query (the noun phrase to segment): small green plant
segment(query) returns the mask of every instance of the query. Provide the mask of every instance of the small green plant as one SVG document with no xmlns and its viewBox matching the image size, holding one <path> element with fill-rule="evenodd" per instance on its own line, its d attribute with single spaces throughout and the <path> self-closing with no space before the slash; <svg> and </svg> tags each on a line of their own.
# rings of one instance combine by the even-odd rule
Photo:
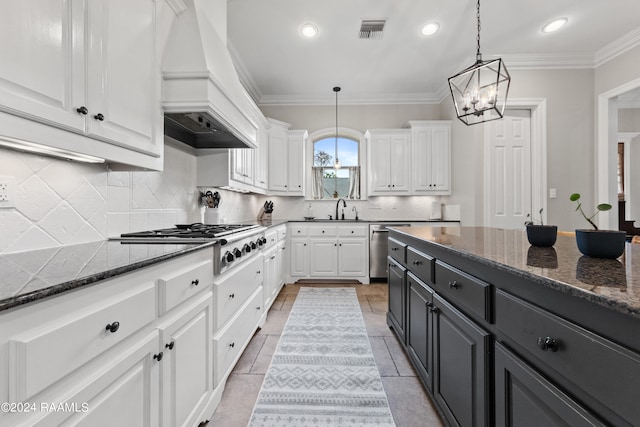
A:
<svg viewBox="0 0 640 427">
<path fill-rule="evenodd" d="M 594 230 L 598 230 L 598 226 L 593 222 L 593 218 L 601 211 L 607 211 L 612 209 L 611 205 L 606 203 L 598 204 L 596 207 L 596 211 L 592 216 L 588 216 L 584 213 L 580 199 L 581 195 L 578 193 L 573 193 L 570 197 L 570 201 L 575 201 L 577 204 L 576 211 L 580 212 L 585 219 L 594 229 Z"/>
<path fill-rule="evenodd" d="M 527 214 L 527 219 L 529 219 L 525 222 L 525 226 L 534 225 L 535 225 L 535 221 L 531 215 L 532 214 Z M 542 215 L 543 209 L 542 207 L 539 211 L 540 221 L 540 225 L 545 225 L 543 224 Z"/>
</svg>

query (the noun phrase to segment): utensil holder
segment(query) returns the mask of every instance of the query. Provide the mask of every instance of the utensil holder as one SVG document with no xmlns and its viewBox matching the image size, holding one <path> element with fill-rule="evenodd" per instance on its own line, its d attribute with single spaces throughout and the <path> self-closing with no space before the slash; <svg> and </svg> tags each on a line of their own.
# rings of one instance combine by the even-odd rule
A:
<svg viewBox="0 0 640 427">
<path fill-rule="evenodd" d="M 222 224 L 223 222 L 222 218 L 218 209 L 214 208 L 206 208 L 204 212 L 204 224 L 211 225 L 213 225 Z"/>
</svg>

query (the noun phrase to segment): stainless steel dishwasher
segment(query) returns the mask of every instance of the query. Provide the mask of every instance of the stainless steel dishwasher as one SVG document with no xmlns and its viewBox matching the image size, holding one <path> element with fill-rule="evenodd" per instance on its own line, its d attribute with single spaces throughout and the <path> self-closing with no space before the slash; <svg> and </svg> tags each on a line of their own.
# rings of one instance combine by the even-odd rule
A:
<svg viewBox="0 0 640 427">
<path fill-rule="evenodd" d="M 370 238 L 369 247 L 369 264 L 370 268 L 369 275 L 371 280 L 382 279 L 386 280 L 387 276 L 387 267 L 388 235 L 389 231 L 386 227 L 410 226 L 410 223 L 373 223 L 369 225 L 369 234 Z"/>
</svg>

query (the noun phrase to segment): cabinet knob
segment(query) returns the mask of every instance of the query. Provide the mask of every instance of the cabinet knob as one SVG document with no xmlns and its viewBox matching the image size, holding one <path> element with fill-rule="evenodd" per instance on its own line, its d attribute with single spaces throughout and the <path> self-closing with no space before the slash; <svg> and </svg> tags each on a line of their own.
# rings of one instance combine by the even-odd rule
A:
<svg viewBox="0 0 640 427">
<path fill-rule="evenodd" d="M 351 234 L 354 234 L 354 230 L 351 230 Z"/>
<path fill-rule="evenodd" d="M 456 289 L 460 287 L 460 285 L 455 281 L 450 281 L 449 283 L 449 287 L 452 289 Z"/>
<path fill-rule="evenodd" d="M 322 230 L 322 234 L 326 233 L 325 232 L 325 230 Z"/>
<path fill-rule="evenodd" d="M 391 249 L 392 251 L 396 251 L 400 248 L 396 247 L 392 247 Z"/>
<path fill-rule="evenodd" d="M 158 362 L 162 360 L 163 356 L 163 352 L 159 352 L 158 354 L 154 354 L 153 357 L 154 359 L 158 361 Z"/>
<path fill-rule="evenodd" d="M 83 115 L 87 115 L 88 113 L 88 109 L 84 106 L 82 106 L 78 108 L 77 107 L 76 111 L 81 114 Z"/>
<path fill-rule="evenodd" d="M 334 243 L 334 246 L 337 246 L 337 243 Z"/>
<path fill-rule="evenodd" d="M 100 113 L 99 113 L 95 115 L 94 114 L 93 118 L 99 121 L 103 121 L 104 119 L 104 115 Z"/>
<path fill-rule="evenodd" d="M 256 309 L 256 310 L 260 310 L 261 308 L 261 306 L 257 306 Z"/>
<path fill-rule="evenodd" d="M 199 284 L 199 279 L 196 279 L 192 281 L 191 284 L 195 286 L 198 286 Z"/>
<path fill-rule="evenodd" d="M 230 349 L 231 348 L 234 348 L 235 347 L 235 343 L 233 342 L 229 344 Z"/>
<path fill-rule="evenodd" d="M 231 299 L 235 298 L 235 294 L 233 293 L 229 295 L 230 300 Z"/>
<path fill-rule="evenodd" d="M 537 342 L 538 347 L 544 351 L 548 351 L 555 352 L 559 349 L 559 344 L 557 340 L 553 338 L 549 337 L 544 338 L 542 337 L 538 337 Z"/>
<path fill-rule="evenodd" d="M 440 310 L 436 307 L 431 307 L 430 310 L 432 313 L 437 314 L 439 311 Z"/>
<path fill-rule="evenodd" d="M 106 330 L 112 333 L 114 333 L 118 330 L 120 325 L 118 321 L 113 322 L 113 323 L 106 325 Z"/>
<path fill-rule="evenodd" d="M 414 265 L 418 266 L 422 264 L 422 261 L 418 260 L 415 260 L 411 263 Z"/>
<path fill-rule="evenodd" d="M 170 350 L 174 349 L 175 343 L 176 342 L 172 341 L 171 342 L 165 345 L 165 349 L 166 348 Z"/>
<path fill-rule="evenodd" d="M 426 306 L 428 307 L 432 307 L 433 305 L 433 303 L 429 301 L 427 303 L 426 301 Z"/>
</svg>

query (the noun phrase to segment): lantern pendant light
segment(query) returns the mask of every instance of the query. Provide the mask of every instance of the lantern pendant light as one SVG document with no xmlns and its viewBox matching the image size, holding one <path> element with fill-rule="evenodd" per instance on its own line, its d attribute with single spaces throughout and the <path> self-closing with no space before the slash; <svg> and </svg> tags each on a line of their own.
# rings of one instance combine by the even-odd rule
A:
<svg viewBox="0 0 640 427">
<path fill-rule="evenodd" d="M 335 159 L 334 168 L 336 169 L 340 169 L 341 165 L 338 156 L 338 92 L 342 89 L 339 87 L 334 87 L 333 90 L 335 92 L 336 98 L 336 103 L 335 112 L 336 116 L 335 121 Z"/>
<path fill-rule="evenodd" d="M 477 0 L 477 44 L 476 63 L 448 79 L 451 93 L 458 118 L 467 125 L 475 124 L 503 118 L 510 82 L 510 76 L 504 63 L 501 58 L 487 61 L 483 61 L 480 51 L 480 0 Z"/>
</svg>

